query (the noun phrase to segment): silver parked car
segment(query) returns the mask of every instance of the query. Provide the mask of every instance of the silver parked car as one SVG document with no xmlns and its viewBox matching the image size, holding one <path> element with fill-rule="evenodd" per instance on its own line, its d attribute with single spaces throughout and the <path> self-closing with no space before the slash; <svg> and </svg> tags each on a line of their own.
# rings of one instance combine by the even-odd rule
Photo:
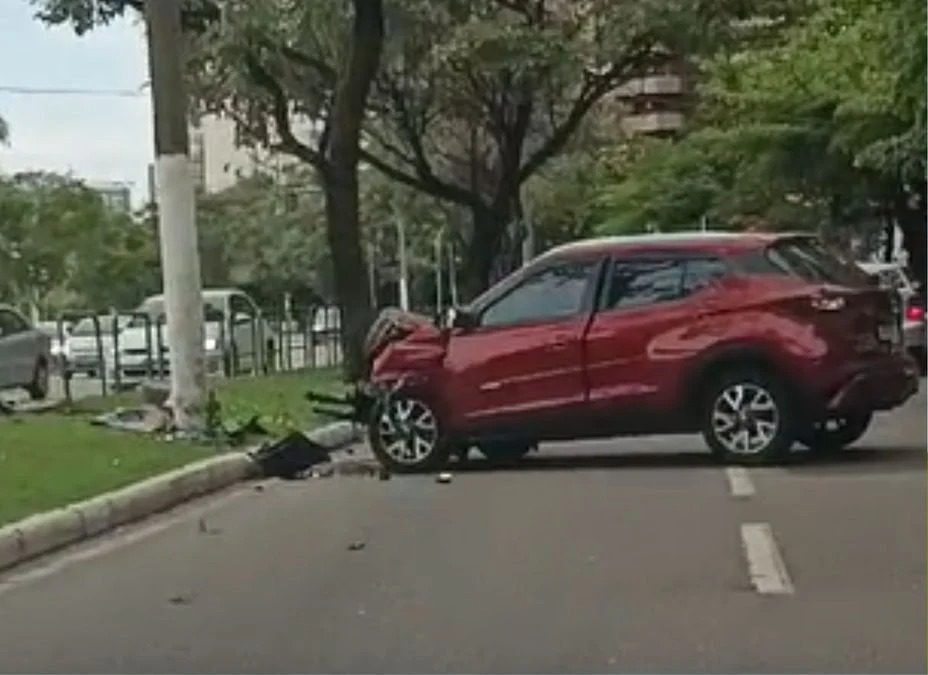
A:
<svg viewBox="0 0 928 675">
<path fill-rule="evenodd" d="M 25 317 L 12 307 L 0 305 L 0 389 L 23 387 L 34 400 L 44 399 L 48 392 L 49 370 L 51 360 L 50 351 L 50 337 L 33 327 Z"/>
</svg>

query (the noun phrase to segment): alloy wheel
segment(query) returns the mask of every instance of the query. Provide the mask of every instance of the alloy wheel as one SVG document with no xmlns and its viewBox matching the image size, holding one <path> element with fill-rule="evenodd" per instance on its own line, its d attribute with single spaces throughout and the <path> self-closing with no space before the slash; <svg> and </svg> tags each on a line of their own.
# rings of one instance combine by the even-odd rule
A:
<svg viewBox="0 0 928 675">
<path fill-rule="evenodd" d="M 764 451 L 773 441 L 777 434 L 780 423 L 780 414 L 776 403 L 770 392 L 759 384 L 746 382 L 733 384 L 722 391 L 714 402 L 711 417 L 712 429 L 719 443 L 729 452 L 736 455 L 755 455 Z"/>
<path fill-rule="evenodd" d="M 437 420 L 430 407 L 418 400 L 410 398 L 394 398 L 385 405 L 377 421 L 379 435 L 383 450 L 392 459 L 400 464 L 413 466 L 426 461 L 434 452 L 439 439 Z"/>
</svg>

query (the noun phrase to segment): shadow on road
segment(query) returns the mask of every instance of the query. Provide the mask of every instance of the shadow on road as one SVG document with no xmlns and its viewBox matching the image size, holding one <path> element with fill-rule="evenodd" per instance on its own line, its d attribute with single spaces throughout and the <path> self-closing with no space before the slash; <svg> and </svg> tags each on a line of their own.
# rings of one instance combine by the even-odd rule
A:
<svg viewBox="0 0 928 675">
<path fill-rule="evenodd" d="M 512 471 L 516 472 L 621 469 L 673 469 L 677 468 L 722 467 L 709 452 L 686 451 L 682 452 L 649 452 L 573 455 L 542 454 L 529 456 L 515 462 L 494 462 L 482 458 L 456 464 L 454 470 L 460 473 L 469 473 Z M 908 470 L 928 467 L 928 458 L 925 448 L 913 447 L 882 449 L 866 447 L 849 449 L 831 454 L 823 454 L 808 452 L 793 452 L 790 457 L 779 466 L 791 471 L 851 472 L 871 470 Z"/>
<path fill-rule="evenodd" d="M 531 455 L 515 462 L 494 462 L 484 459 L 473 459 L 463 464 L 458 464 L 454 469 L 459 472 L 518 471 L 543 471 L 588 470 L 634 468 L 661 468 L 706 467 L 716 464 L 713 458 L 708 452 L 650 453 L 638 453 L 580 455 L 563 455 L 549 454 Z"/>
<path fill-rule="evenodd" d="M 924 446 L 881 448 L 864 446 L 851 448 L 832 453 L 797 453 L 785 464 L 786 468 L 797 472 L 846 473 L 869 471 L 906 471 L 917 469 L 924 471 L 928 464 L 928 455 Z"/>
</svg>

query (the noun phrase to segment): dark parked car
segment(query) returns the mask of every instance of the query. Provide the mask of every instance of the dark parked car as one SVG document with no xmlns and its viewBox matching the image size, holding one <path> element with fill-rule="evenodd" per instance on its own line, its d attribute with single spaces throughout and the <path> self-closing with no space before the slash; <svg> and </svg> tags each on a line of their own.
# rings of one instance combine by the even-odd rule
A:
<svg viewBox="0 0 928 675">
<path fill-rule="evenodd" d="M 904 351 L 889 293 L 874 286 L 856 266 L 833 255 L 815 238 L 795 235 L 699 233 L 588 240 L 556 248 L 506 279 L 457 312 L 445 328 L 408 316 L 385 329 L 380 321 L 369 336 L 370 376 L 363 390 L 371 403 L 369 432 L 372 446 L 382 463 L 395 470 L 433 469 L 475 444 L 489 458 L 516 458 L 546 440 L 701 431 L 711 449 L 726 462 L 755 463 L 778 460 L 798 441 L 812 448 L 840 448 L 855 441 L 865 432 L 874 412 L 898 407 L 918 389 L 917 366 Z"/>
</svg>

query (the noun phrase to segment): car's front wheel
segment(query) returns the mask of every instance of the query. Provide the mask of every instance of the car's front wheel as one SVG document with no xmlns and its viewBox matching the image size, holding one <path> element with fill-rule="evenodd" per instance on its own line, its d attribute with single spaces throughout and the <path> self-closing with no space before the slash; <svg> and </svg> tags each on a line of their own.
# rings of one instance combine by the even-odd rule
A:
<svg viewBox="0 0 928 675">
<path fill-rule="evenodd" d="M 34 369 L 33 378 L 27 389 L 29 395 L 32 400 L 43 400 L 47 397 L 49 388 L 49 368 L 46 360 L 40 359 L 36 364 Z"/>
<path fill-rule="evenodd" d="M 762 372 L 739 370 L 723 374 L 708 388 L 705 404 L 702 429 L 705 438 L 712 451 L 725 462 L 744 464 L 757 464 L 776 461 L 786 455 L 793 441 L 793 417 L 786 390 L 777 379 Z"/>
<path fill-rule="evenodd" d="M 417 397 L 397 394 L 378 402 L 373 406 L 369 432 L 370 444 L 379 461 L 387 468 L 396 472 L 413 472 L 437 469 L 447 462 L 450 450 L 448 440 L 443 434 L 438 416 L 428 402 Z"/>
<path fill-rule="evenodd" d="M 836 451 L 854 443 L 866 433 L 872 419 L 872 412 L 859 412 L 829 419 L 816 423 L 802 435 L 799 441 L 813 451 Z"/>
</svg>

